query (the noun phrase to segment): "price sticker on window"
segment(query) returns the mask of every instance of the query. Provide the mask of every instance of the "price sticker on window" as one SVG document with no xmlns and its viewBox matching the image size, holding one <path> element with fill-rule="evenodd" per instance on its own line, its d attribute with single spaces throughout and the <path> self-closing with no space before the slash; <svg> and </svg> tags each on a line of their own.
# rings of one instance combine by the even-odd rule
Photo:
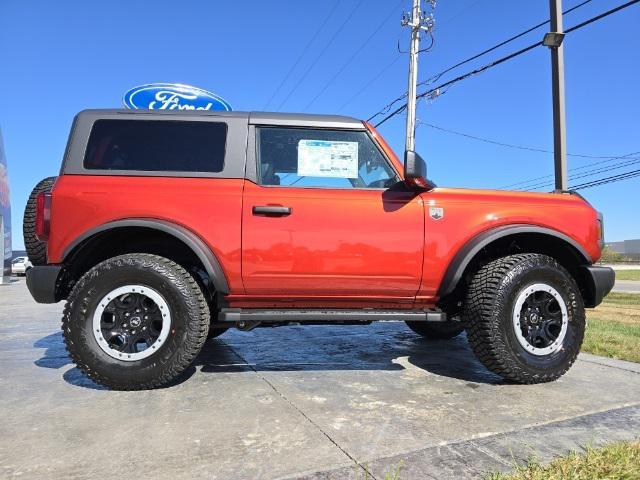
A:
<svg viewBox="0 0 640 480">
<path fill-rule="evenodd" d="M 347 178 L 354 179 L 358 178 L 358 142 L 312 140 L 304 139 L 299 141 L 298 146 L 298 159 L 297 176 L 303 176 Z"/>
</svg>

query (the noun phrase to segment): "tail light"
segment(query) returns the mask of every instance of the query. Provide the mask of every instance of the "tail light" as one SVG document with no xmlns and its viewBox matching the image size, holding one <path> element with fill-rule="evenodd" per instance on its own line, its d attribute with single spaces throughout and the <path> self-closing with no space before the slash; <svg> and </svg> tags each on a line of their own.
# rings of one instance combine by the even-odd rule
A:
<svg viewBox="0 0 640 480">
<path fill-rule="evenodd" d="M 37 238 L 41 241 L 45 241 L 48 239 L 50 231 L 51 207 L 51 201 L 52 197 L 50 192 L 42 192 L 37 195 L 36 202 L 36 210 L 35 233 Z"/>
<path fill-rule="evenodd" d="M 597 227 L 599 239 L 599 243 L 601 250 L 604 249 L 605 245 L 604 230 L 604 225 L 603 214 L 599 212 L 597 212 Z"/>
</svg>

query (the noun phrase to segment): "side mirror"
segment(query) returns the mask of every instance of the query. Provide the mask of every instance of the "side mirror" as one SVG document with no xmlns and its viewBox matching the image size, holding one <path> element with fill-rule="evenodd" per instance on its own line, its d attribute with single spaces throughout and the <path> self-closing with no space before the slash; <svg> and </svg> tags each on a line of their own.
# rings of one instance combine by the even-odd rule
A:
<svg viewBox="0 0 640 480">
<path fill-rule="evenodd" d="M 404 182 L 409 188 L 423 190 L 427 190 L 432 188 L 432 184 L 427 179 L 427 169 L 426 162 L 421 158 L 419 154 L 414 151 L 407 150 L 405 153 L 404 162 Z"/>
</svg>

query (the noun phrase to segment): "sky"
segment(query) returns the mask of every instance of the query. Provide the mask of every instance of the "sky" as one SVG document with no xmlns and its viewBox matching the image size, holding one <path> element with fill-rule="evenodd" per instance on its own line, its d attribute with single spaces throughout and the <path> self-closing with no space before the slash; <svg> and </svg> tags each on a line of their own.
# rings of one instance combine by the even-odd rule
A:
<svg viewBox="0 0 640 480">
<path fill-rule="evenodd" d="M 0 128 L 3 132 L 11 190 L 14 250 L 22 247 L 21 219 L 28 193 L 41 178 L 58 174 L 72 119 L 77 112 L 87 108 L 121 108 L 123 93 L 136 85 L 157 82 L 188 83 L 217 93 L 236 109 L 318 113 L 338 113 L 366 119 L 406 91 L 408 30 L 400 25 L 402 10 L 409 11 L 410 0 L 236 1 L 168 1 L 112 0 L 108 2 L 0 0 Z M 640 67 L 640 3 L 566 36 L 565 43 L 567 132 L 568 153 L 589 156 L 621 156 L 640 151 L 639 85 Z M 553 149 L 550 57 L 548 49 L 541 47 L 453 86 L 436 99 L 419 102 L 418 120 L 435 126 L 494 141 L 544 150 Z M 434 13 L 436 24 L 433 48 L 419 56 L 420 81 L 550 17 L 546 0 L 439 0 Z M 428 176 L 441 187 L 496 188 L 553 173 L 553 155 L 483 142 L 419 124 L 416 149 L 428 163 Z M 604 214 L 607 241 L 640 238 L 640 176 L 630 180 L 583 190 L 582 194 Z M 542 28 L 443 77 L 443 81 L 539 40 L 547 29 Z M 595 0 L 564 17 L 565 29 L 620 4 L 625 0 Z M 380 127 L 380 132 L 400 156 L 404 146 L 405 116 L 400 114 Z M 570 156 L 569 168 L 580 168 L 601 160 Z M 573 184 L 639 168 L 635 165 L 569 183 Z M 564 0 L 565 10 L 581 2 Z"/>
</svg>

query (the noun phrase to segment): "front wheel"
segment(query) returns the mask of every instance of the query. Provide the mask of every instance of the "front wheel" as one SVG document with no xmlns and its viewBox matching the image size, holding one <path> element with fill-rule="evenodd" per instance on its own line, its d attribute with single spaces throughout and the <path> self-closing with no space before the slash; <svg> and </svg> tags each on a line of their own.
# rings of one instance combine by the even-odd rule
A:
<svg viewBox="0 0 640 480">
<path fill-rule="evenodd" d="M 209 308 L 201 290 L 194 278 L 175 262 L 159 256 L 147 254 L 128 254 L 109 259 L 92 268 L 78 281 L 68 299 L 62 323 L 65 344 L 74 363 L 95 382 L 116 390 L 134 390 L 155 388 L 168 384 L 187 368 L 199 352 L 207 337 L 210 318 Z"/>
<path fill-rule="evenodd" d="M 583 340 L 585 329 L 585 313 L 582 298 L 576 282 L 566 270 L 551 257 L 538 254 L 519 254 L 501 258 L 484 265 L 474 276 L 468 291 L 463 311 L 463 318 L 467 331 L 468 341 L 479 360 L 490 370 L 511 381 L 528 384 L 552 381 L 563 375 L 575 361 Z"/>
</svg>

